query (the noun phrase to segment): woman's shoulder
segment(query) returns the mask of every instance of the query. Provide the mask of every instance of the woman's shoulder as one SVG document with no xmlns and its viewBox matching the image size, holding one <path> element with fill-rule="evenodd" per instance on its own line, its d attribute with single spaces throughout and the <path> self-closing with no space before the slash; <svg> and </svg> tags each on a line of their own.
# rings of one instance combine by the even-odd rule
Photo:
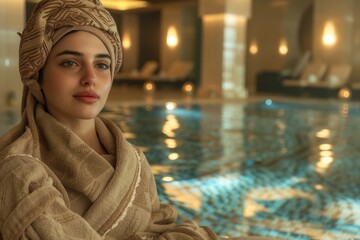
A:
<svg viewBox="0 0 360 240">
<path fill-rule="evenodd" d="M 5 152 L 14 153 L 29 153 L 33 151 L 33 147 L 34 143 L 33 135 L 29 128 L 26 127 L 21 133 L 9 132 L 4 135 L 0 137 L 0 141 L 3 143 L 0 149 L 0 153 L 2 156 Z"/>
<path fill-rule="evenodd" d="M 33 137 L 32 132 L 28 129 L 23 132 L 23 133 L 0 152 L 0 187 L 0 195 L 5 193 L 7 191 L 12 191 L 15 193 L 20 193 L 24 190 L 32 191 L 40 187 L 46 183 L 51 185 L 59 191 L 68 205 L 69 201 L 65 188 L 60 180 L 56 175 L 41 159 L 39 151 L 40 147 L 37 142 Z M 27 194 L 26 192 L 21 194 Z"/>
<path fill-rule="evenodd" d="M 35 163 L 39 164 L 39 160 L 34 154 L 34 142 L 33 137 L 30 131 L 26 130 L 20 135 L 14 139 L 6 146 L 0 150 L 0 173 L 3 168 L 12 168 L 16 169 L 20 165 L 28 163 Z"/>
<path fill-rule="evenodd" d="M 5 152 L 4 154 L 0 156 L 0 183 L 2 179 L 3 181 L 3 177 L 16 174 L 18 172 L 22 174 L 28 172 L 32 171 L 33 172 L 42 172 L 46 174 L 47 170 L 46 169 L 39 159 L 32 155 L 27 153 L 15 152 Z"/>
<path fill-rule="evenodd" d="M 22 190 L 32 186 L 40 186 L 49 179 L 51 179 L 52 184 L 62 192 L 65 193 L 60 181 L 47 165 L 42 162 L 32 148 L 34 149 L 34 144 L 30 137 L 23 133 L 23 138 L 17 140 L 10 144 L 8 148 L 1 151 L 0 156 L 0 186 L 3 186 L 0 190 L 0 195 L 5 191 L 21 192 Z"/>
</svg>

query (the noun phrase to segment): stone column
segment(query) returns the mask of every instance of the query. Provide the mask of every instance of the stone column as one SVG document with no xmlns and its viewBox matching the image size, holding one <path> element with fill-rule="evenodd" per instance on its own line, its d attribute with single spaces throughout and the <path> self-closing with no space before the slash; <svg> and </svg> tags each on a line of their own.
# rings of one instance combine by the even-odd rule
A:
<svg viewBox="0 0 360 240">
<path fill-rule="evenodd" d="M 202 18 L 203 22 L 201 68 L 201 77 L 199 94 L 205 96 L 231 98 L 239 97 L 242 98 L 247 97 L 245 73 L 246 39 L 246 31 L 247 19 L 250 17 L 252 0 L 199 0 L 199 14 Z"/>
</svg>

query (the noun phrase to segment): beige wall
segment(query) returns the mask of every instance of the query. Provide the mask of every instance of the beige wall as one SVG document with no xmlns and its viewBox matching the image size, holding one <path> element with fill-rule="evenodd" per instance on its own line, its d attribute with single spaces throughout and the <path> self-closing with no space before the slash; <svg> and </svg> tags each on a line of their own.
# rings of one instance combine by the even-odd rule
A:
<svg viewBox="0 0 360 240">
<path fill-rule="evenodd" d="M 350 81 L 358 81 L 359 75 L 357 68 L 360 66 L 360 62 L 354 58 L 353 53 L 359 48 L 354 38 L 359 31 L 356 24 L 360 19 L 356 14 L 356 5 L 359 7 L 358 1 L 354 0 L 342 0 L 340 5 L 338 0 L 314 0 L 315 5 L 314 20 L 314 59 L 325 62 L 329 66 L 332 64 L 344 63 L 353 65 L 354 72 L 350 78 Z M 335 27 L 335 31 L 337 36 L 337 41 L 334 46 L 326 47 L 322 42 L 322 37 L 325 24 L 329 20 L 333 22 Z"/>
<path fill-rule="evenodd" d="M 139 43 L 138 45 L 139 37 L 139 18 L 137 14 L 125 13 L 124 13 L 121 18 L 121 29 L 122 35 L 121 37 L 122 41 L 130 41 L 130 45 L 128 49 L 123 47 L 123 61 L 121 69 L 121 71 L 126 72 L 130 72 L 135 70 L 139 70 L 140 66 L 138 64 L 138 49 Z"/>
<path fill-rule="evenodd" d="M 351 59 L 353 60 L 351 60 L 353 67 L 351 79 L 353 81 L 360 82 L 360 1 L 354 1 L 353 12 L 354 19 L 354 23 L 353 28 L 354 28 L 353 37 L 353 43 L 351 51 L 352 52 Z"/>
<path fill-rule="evenodd" d="M 197 17 L 197 6 L 193 4 L 192 5 L 170 4 L 169 5 L 165 5 L 160 8 L 161 17 L 160 36 L 160 59 L 159 66 L 160 70 L 166 71 L 173 62 L 178 60 L 195 61 L 195 47 L 196 43 L 195 41 L 196 35 L 195 28 Z M 130 13 L 123 13 L 121 19 L 122 24 L 121 28 L 123 41 L 126 33 L 130 36 L 132 43 L 130 49 L 124 49 L 124 58 L 121 70 L 127 72 L 140 68 L 139 63 L 139 41 L 146 41 L 146 39 L 139 39 L 139 15 L 142 12 L 134 12 Z M 172 48 L 167 46 L 166 39 L 167 35 L 167 31 L 170 26 L 175 26 L 179 40 L 177 46 Z"/>
<path fill-rule="evenodd" d="M 255 85 L 256 81 L 256 74 L 262 71 L 281 71 L 287 69 L 292 69 L 300 56 L 301 56 L 298 33 L 299 25 L 302 15 L 311 2 L 313 0 L 286 0 L 282 1 L 268 0 L 253 0 L 252 15 L 248 23 L 248 35 L 247 33 L 248 48 L 253 42 L 257 43 L 258 49 L 258 54 L 253 54 L 247 53 L 246 75 L 248 92 L 251 96 L 256 93 Z M 283 38 L 287 40 L 288 48 L 288 53 L 285 55 L 281 55 L 278 50 L 280 42 Z"/>
<path fill-rule="evenodd" d="M 301 33 L 299 32 L 300 24 L 305 13 L 311 8 L 313 4 L 313 0 L 301 0 L 303 1 L 295 0 L 289 0 L 284 17 L 284 21 L 282 25 L 284 33 L 287 39 L 289 39 L 288 43 L 289 51 L 286 57 L 285 68 L 289 68 L 292 69 L 296 64 L 303 53 L 301 47 L 300 39 L 305 38 L 307 42 L 309 38 L 313 36 L 300 36 Z M 309 44 L 311 45 L 312 40 L 309 40 Z"/>
<path fill-rule="evenodd" d="M 259 47 L 258 55 L 247 54 L 247 77 L 249 93 L 255 93 L 256 74 L 262 71 L 280 71 L 293 68 L 302 54 L 299 43 L 300 39 L 308 36 L 303 36 L 299 35 L 299 30 L 301 19 L 308 8 L 313 4 L 313 21 L 312 26 L 313 30 L 312 39 L 312 61 L 322 61 L 329 65 L 339 63 L 349 63 L 354 67 L 349 81 L 360 81 L 360 2 L 355 0 L 285 0 L 281 1 L 271 0 L 253 0 L 253 12 L 248 27 L 248 45 L 254 38 L 257 42 Z M 331 47 L 324 46 L 322 39 L 325 23 L 330 19 L 334 24 L 337 37 L 337 43 Z M 289 51 L 286 56 L 281 56 L 278 52 L 278 47 L 281 36 L 287 39 Z"/>
<path fill-rule="evenodd" d="M 25 0 L 0 0 L 0 72 L 0 106 L 4 107 L 9 104 L 18 106 L 19 108 L 21 102 L 22 86 L 18 69 L 18 48 L 20 39 L 16 32 L 22 32 L 25 19 Z M 10 97 L 11 95 L 15 98 Z"/>
<path fill-rule="evenodd" d="M 166 71 L 172 63 L 178 59 L 179 61 L 181 57 L 181 51 L 187 51 L 183 47 L 183 40 L 181 36 L 182 34 L 182 26 L 181 22 L 182 16 L 182 9 L 176 6 L 172 7 L 163 8 L 161 12 L 161 30 L 160 65 L 160 69 Z M 170 26 L 174 26 L 176 30 L 179 40 L 178 45 L 172 48 L 168 47 L 166 41 L 167 31 Z"/>
<path fill-rule="evenodd" d="M 354 0 L 342 0 L 340 5 L 338 0 L 314 0 L 314 60 L 321 60 L 328 64 L 337 63 L 350 63 L 351 61 L 352 38 L 354 29 L 354 16 L 353 12 L 354 6 Z M 322 42 L 322 37 L 325 24 L 328 20 L 332 21 L 334 24 L 337 37 L 337 43 L 331 47 L 326 47 Z"/>
<path fill-rule="evenodd" d="M 195 28 L 197 13 L 197 6 L 187 6 L 175 5 L 171 6 L 162 8 L 161 15 L 161 30 L 160 65 L 160 69 L 164 70 L 168 69 L 173 62 L 178 60 L 195 61 Z M 177 46 L 173 48 L 168 47 L 166 41 L 168 28 L 173 25 L 176 29 L 178 35 L 179 41 Z"/>
</svg>

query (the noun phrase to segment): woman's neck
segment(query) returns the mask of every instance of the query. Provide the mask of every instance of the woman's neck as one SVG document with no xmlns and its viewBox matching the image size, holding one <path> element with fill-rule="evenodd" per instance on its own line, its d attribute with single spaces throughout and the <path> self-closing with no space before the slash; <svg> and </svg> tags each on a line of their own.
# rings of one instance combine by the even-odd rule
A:
<svg viewBox="0 0 360 240">
<path fill-rule="evenodd" d="M 107 152 L 103 145 L 102 144 L 97 134 L 95 124 L 95 120 L 93 119 L 91 120 L 82 120 L 75 123 L 73 123 L 69 126 L 75 134 L 79 136 L 86 144 L 100 154 L 106 154 Z"/>
</svg>

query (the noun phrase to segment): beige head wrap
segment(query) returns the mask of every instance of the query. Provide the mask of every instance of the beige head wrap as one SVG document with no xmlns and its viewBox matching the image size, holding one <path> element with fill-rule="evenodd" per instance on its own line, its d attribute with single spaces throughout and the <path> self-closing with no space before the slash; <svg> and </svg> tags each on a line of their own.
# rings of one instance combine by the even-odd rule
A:
<svg viewBox="0 0 360 240">
<path fill-rule="evenodd" d="M 99 0 L 42 0 L 36 7 L 27 24 L 21 36 L 19 55 L 20 73 L 24 86 L 22 110 L 24 111 L 29 97 L 29 91 L 35 99 L 44 105 L 44 99 L 39 82 L 39 72 L 44 66 L 49 53 L 52 48 L 63 36 L 72 31 L 78 31 L 80 30 L 89 32 L 97 36 L 104 44 L 110 53 L 112 61 L 111 68 L 112 72 L 112 76 L 119 70 L 122 58 L 120 38 L 117 30 L 116 23 L 108 11 L 104 8 Z"/>
</svg>

